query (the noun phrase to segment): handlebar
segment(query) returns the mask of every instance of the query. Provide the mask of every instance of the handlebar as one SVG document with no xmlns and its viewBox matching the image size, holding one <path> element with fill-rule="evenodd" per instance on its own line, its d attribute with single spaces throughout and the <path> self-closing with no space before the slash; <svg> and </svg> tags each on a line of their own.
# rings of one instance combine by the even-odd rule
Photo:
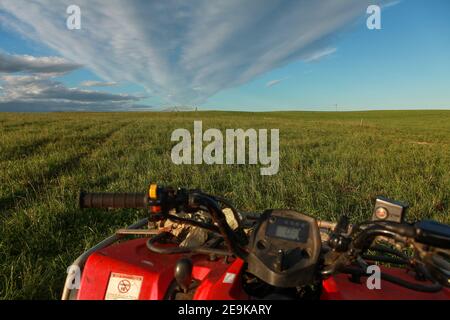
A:
<svg viewBox="0 0 450 320">
<path fill-rule="evenodd" d="M 149 193 L 89 193 L 81 192 L 79 199 L 80 208 L 113 208 L 117 209 L 124 208 L 128 208 L 143 209 L 153 207 L 157 207 L 157 212 L 170 219 L 183 220 L 190 223 L 215 232 L 219 232 L 222 235 L 229 250 L 238 256 L 245 259 L 246 253 L 242 246 L 246 241 L 228 225 L 226 218 L 216 199 L 198 190 L 191 190 L 167 188 L 153 184 L 149 187 Z M 184 210 L 197 210 L 202 207 L 206 208 L 210 214 L 215 224 L 211 225 L 185 219 L 169 214 L 170 210 L 180 208 Z"/>
<path fill-rule="evenodd" d="M 113 209 L 128 208 L 143 209 L 148 207 L 148 197 L 146 193 L 88 193 L 81 191 L 79 197 L 79 204 L 80 208 L 106 208 L 104 209 L 113 208 Z"/>
<path fill-rule="evenodd" d="M 255 214 L 238 212 L 226 199 L 206 194 L 199 190 L 175 189 L 151 184 L 148 193 L 92 193 L 80 192 L 79 203 L 80 208 L 91 208 L 120 209 L 124 208 L 149 209 L 151 214 L 157 214 L 158 218 L 166 219 L 199 227 L 221 235 L 226 245 L 226 250 L 203 247 L 194 248 L 196 252 L 224 255 L 234 254 L 245 261 L 249 254 L 248 237 L 245 233 L 242 222 L 248 220 L 258 221 L 259 214 Z M 404 243 L 403 239 L 410 239 L 419 243 L 445 249 L 450 249 L 450 226 L 444 225 L 431 221 L 422 221 L 416 224 L 400 223 L 385 221 L 369 221 L 353 225 L 349 224 L 348 218 L 343 216 L 339 222 L 333 222 L 317 220 L 318 228 L 329 234 L 328 247 L 333 250 L 328 252 L 330 257 L 330 267 L 323 270 L 322 275 L 337 271 L 339 266 L 351 264 L 357 257 L 364 256 L 377 237 L 390 238 Z M 173 209 L 187 212 L 208 211 L 214 223 L 206 223 L 192 219 L 179 217 L 170 213 Z M 164 248 L 153 245 L 160 238 L 149 239 L 147 246 L 151 251 L 162 253 L 179 253 L 191 251 L 194 249 L 178 248 Z M 232 210 L 239 227 L 234 230 L 230 228 L 222 208 L 224 205 Z M 440 277 L 444 283 L 449 275 L 444 273 L 449 269 L 447 264 L 442 268 L 441 264 L 431 263 L 430 269 Z M 401 263 L 409 263 L 408 258 L 402 257 L 400 252 Z M 365 258 L 377 258 L 376 256 L 370 255 Z"/>
<path fill-rule="evenodd" d="M 229 227 L 221 210 L 217 205 L 217 199 L 198 190 L 189 190 L 181 189 L 177 191 L 160 187 L 155 185 L 155 195 L 151 197 L 151 192 L 147 193 L 89 193 L 81 191 L 79 197 L 79 204 L 80 208 L 118 209 L 126 208 L 141 209 L 145 209 L 150 207 L 152 203 L 156 203 L 166 209 L 191 206 L 194 204 L 206 206 L 212 214 L 218 228 L 227 240 L 235 238 L 234 233 Z M 411 225 L 400 223 L 377 222 L 367 229 L 361 234 L 354 239 L 355 247 L 363 247 L 371 242 L 371 240 L 377 236 L 390 235 L 394 237 L 399 235 L 408 237 L 425 244 L 434 245 L 443 248 L 450 249 L 450 227 L 445 225 L 430 221 L 424 221 Z M 319 228 L 327 229 L 331 231 L 336 228 L 338 224 L 331 222 L 317 220 Z M 349 230 L 354 226 L 348 224 Z M 230 248 L 234 247 L 227 241 Z M 237 218 L 238 222 L 241 222 L 238 216 Z"/>
</svg>

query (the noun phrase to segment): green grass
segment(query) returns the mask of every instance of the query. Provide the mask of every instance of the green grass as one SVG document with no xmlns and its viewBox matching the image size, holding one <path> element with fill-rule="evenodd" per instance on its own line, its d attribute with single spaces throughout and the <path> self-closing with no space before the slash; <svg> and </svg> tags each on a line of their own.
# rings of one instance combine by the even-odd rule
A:
<svg viewBox="0 0 450 320">
<path fill-rule="evenodd" d="M 205 112 L 195 113 L 106 113 L 0 114 L 0 299 L 59 299 L 67 267 L 82 252 L 119 228 L 132 223 L 145 213 L 133 210 L 104 212 L 93 210 L 81 212 L 77 207 L 76 199 L 80 188 L 92 191 L 144 191 L 150 181 L 176 186 L 199 187 L 211 193 L 225 195 L 243 210 L 261 210 L 272 207 L 292 208 L 324 219 L 335 219 L 345 212 L 356 222 L 370 217 L 375 196 L 382 195 L 409 203 L 408 219 L 432 218 L 450 224 L 450 111 L 380 111 L 375 112 L 327 113 L 302 112 L 254 113 Z M 177 166 L 171 163 L 170 153 L 173 145 L 169 136 L 175 128 L 188 128 L 192 133 L 194 120 L 203 120 L 203 128 L 280 128 L 280 170 L 276 176 L 260 176 L 259 166 L 194 165 Z"/>
</svg>

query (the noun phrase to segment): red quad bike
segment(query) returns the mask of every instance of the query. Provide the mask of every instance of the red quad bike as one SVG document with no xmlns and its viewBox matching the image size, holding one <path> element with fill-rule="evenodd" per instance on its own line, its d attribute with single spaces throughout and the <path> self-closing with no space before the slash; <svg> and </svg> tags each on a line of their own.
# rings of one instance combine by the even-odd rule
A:
<svg viewBox="0 0 450 320">
<path fill-rule="evenodd" d="M 241 213 L 224 198 L 207 194 L 199 190 L 175 189 L 152 184 L 147 193 L 80 193 L 80 208 L 140 208 L 149 210 L 148 217 L 106 239 L 79 257 L 72 265 L 65 286 L 62 299 L 84 300 L 121 299 L 157 300 L 298 299 L 350 300 L 355 299 L 450 299 L 450 226 L 427 220 L 411 223 L 402 222 L 406 207 L 399 203 L 383 198 L 377 199 L 372 221 L 351 225 L 345 215 L 336 223 L 318 221 L 313 217 L 290 210 L 267 210 L 262 213 Z M 208 237 L 204 244 L 196 247 L 181 246 L 178 238 L 163 229 L 151 227 L 165 221 L 207 230 Z M 189 219 L 184 213 L 205 212 L 209 220 Z M 234 228 L 230 227 L 224 208 L 229 208 L 236 223 Z"/>
</svg>

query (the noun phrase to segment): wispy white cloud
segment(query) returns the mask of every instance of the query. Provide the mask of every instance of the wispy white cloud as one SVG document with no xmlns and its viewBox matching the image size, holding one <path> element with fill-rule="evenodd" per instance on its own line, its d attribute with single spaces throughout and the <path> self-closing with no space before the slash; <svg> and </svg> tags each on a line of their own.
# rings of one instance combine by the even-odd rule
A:
<svg viewBox="0 0 450 320">
<path fill-rule="evenodd" d="M 326 48 L 322 50 L 317 50 L 319 51 L 315 52 L 308 57 L 303 60 L 306 62 L 315 62 L 321 60 L 321 59 L 334 53 L 337 51 L 337 48 Z"/>
<path fill-rule="evenodd" d="M 80 83 L 80 86 L 85 87 L 109 87 L 116 86 L 119 84 L 116 82 L 111 82 L 93 81 L 82 81 L 84 82 Z"/>
<path fill-rule="evenodd" d="M 295 60 L 316 61 L 327 53 L 334 35 L 358 18 L 365 15 L 369 0 L 321 1 L 298 0 L 294 1 L 274 0 L 227 0 L 221 1 L 199 0 L 186 1 L 176 0 L 156 1 L 134 0 L 124 1 L 76 0 L 82 11 L 82 30 L 71 30 L 64 28 L 65 9 L 73 0 L 1 0 L 0 5 L 0 18 L 9 26 L 36 40 L 44 43 L 58 52 L 65 58 L 86 66 L 106 81 L 117 82 L 127 81 L 141 85 L 150 93 L 179 104 L 198 104 L 223 89 L 240 85 L 275 68 L 279 68 Z"/>
<path fill-rule="evenodd" d="M 399 0 L 395 0 L 393 1 L 389 1 L 385 3 L 382 7 L 385 8 L 387 8 L 395 6 L 401 3 L 403 1 Z"/>
<path fill-rule="evenodd" d="M 281 79 L 277 79 L 269 81 L 266 83 L 266 87 L 269 88 L 274 86 L 287 79 L 285 78 Z"/>
</svg>

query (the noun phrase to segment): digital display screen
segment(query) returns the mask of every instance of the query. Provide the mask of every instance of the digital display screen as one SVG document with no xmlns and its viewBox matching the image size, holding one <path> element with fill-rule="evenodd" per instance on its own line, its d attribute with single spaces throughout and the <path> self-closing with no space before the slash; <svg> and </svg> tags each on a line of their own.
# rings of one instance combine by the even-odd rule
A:
<svg viewBox="0 0 450 320">
<path fill-rule="evenodd" d="M 280 225 L 275 228 L 275 236 L 278 237 L 292 240 L 297 241 L 299 240 L 299 232 L 298 228 L 294 228 L 281 225 Z"/>
<path fill-rule="evenodd" d="M 278 217 L 272 221 L 274 222 L 269 223 L 267 227 L 266 234 L 271 237 L 279 238 L 285 240 L 299 242 L 304 243 L 307 241 L 309 234 L 309 226 L 308 222 L 302 220 L 292 219 Z"/>
</svg>

